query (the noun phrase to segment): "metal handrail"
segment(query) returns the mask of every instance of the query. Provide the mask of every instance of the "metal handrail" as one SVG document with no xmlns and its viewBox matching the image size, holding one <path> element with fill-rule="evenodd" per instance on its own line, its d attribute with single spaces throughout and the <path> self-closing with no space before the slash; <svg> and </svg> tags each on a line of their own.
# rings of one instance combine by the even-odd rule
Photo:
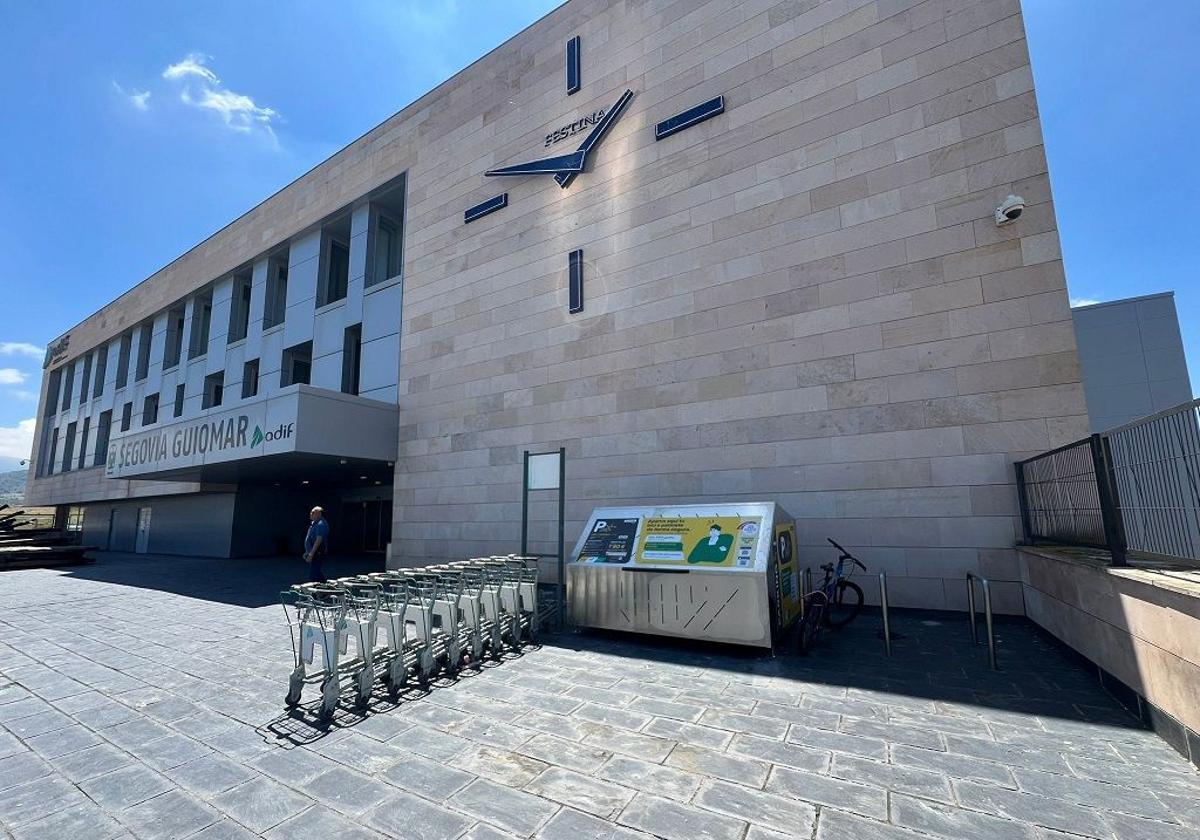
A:
<svg viewBox="0 0 1200 840">
<path fill-rule="evenodd" d="M 973 644 L 977 645 L 979 641 L 976 620 L 975 582 L 978 581 L 981 585 L 983 593 L 989 657 L 989 663 L 991 670 L 998 670 L 996 651 L 990 581 L 973 573 L 968 573 L 966 577 L 970 622 Z"/>
</svg>

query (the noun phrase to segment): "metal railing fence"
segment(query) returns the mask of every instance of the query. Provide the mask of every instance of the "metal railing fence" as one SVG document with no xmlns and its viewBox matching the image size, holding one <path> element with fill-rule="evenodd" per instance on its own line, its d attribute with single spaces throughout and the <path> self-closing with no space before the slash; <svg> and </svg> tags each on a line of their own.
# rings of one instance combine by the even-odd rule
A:
<svg viewBox="0 0 1200 840">
<path fill-rule="evenodd" d="M 1148 558 L 1200 562 L 1200 399 L 1015 463 L 1022 521 L 1027 540 L 1107 548 L 1116 564 L 1123 565 L 1130 554 Z"/>
</svg>

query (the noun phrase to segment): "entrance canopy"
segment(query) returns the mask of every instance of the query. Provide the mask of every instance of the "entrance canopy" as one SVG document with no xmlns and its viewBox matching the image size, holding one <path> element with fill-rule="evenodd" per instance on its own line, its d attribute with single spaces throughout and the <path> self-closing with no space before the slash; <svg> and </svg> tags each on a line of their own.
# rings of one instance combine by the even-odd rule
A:
<svg viewBox="0 0 1200 840">
<path fill-rule="evenodd" d="M 227 411 L 209 411 L 203 416 L 122 435 L 110 441 L 105 470 L 106 478 L 237 483 L 247 480 L 312 477 L 329 481 L 331 469 L 349 478 L 389 470 L 396 457 L 398 444 L 398 407 L 390 404 L 297 384 L 267 398 L 242 402 Z"/>
</svg>

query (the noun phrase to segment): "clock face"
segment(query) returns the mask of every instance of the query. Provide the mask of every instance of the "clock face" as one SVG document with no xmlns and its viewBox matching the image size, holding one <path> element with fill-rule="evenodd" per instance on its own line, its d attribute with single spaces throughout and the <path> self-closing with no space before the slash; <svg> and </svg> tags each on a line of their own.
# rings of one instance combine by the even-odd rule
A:
<svg viewBox="0 0 1200 840">
<path fill-rule="evenodd" d="M 624 113 L 634 96 L 633 89 L 626 89 L 610 107 L 602 109 L 546 134 L 545 148 L 575 135 L 586 132 L 584 139 L 575 151 L 514 164 L 486 171 L 486 177 L 524 177 L 551 176 L 565 190 L 578 175 L 585 172 L 596 148 Z M 655 124 L 655 140 L 659 141 L 724 112 L 724 96 L 718 96 Z M 576 248 L 568 254 L 569 314 L 583 312 L 583 248 Z M 581 39 L 576 35 L 566 43 L 566 90 L 568 97 L 581 89 Z M 464 223 L 469 223 L 508 206 L 508 193 L 503 193 L 464 211 Z"/>
</svg>

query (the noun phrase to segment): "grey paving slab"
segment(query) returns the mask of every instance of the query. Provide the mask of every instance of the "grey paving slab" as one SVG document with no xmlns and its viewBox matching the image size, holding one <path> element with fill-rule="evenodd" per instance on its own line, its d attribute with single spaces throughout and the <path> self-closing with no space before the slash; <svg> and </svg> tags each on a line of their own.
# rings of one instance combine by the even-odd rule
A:
<svg viewBox="0 0 1200 840">
<path fill-rule="evenodd" d="M 79 751 L 70 753 L 51 760 L 54 769 L 73 782 L 78 782 L 95 777 L 114 770 L 129 766 L 138 761 L 133 756 L 109 744 L 102 744 Z"/>
<path fill-rule="evenodd" d="M 248 828 L 260 833 L 303 811 L 313 804 L 313 800 L 275 782 L 259 777 L 211 798 L 211 803 L 224 813 Z"/>
<path fill-rule="evenodd" d="M 120 811 L 161 794 L 171 789 L 173 785 L 166 777 L 140 764 L 134 764 L 104 774 L 79 783 L 79 788 L 94 801 L 112 812 Z"/>
<path fill-rule="evenodd" d="M 599 767 L 612 756 L 613 751 L 599 745 L 581 744 L 548 735 L 540 735 L 532 738 L 520 747 L 520 753 L 550 764 L 559 765 L 582 772 L 589 772 Z"/>
<path fill-rule="evenodd" d="M 855 781 L 849 781 L 779 766 L 773 768 L 765 786 L 766 791 L 789 796 L 800 801 L 837 808 L 879 819 L 887 819 L 887 791 L 879 787 Z"/>
<path fill-rule="evenodd" d="M 626 806 L 634 794 L 634 790 L 617 784 L 604 781 L 560 767 L 551 767 L 529 782 L 523 789 L 544 798 L 607 819 L 614 817 Z"/>
<path fill-rule="evenodd" d="M 535 837 L 539 840 L 614 840 L 649 840 L 653 835 L 615 825 L 611 822 L 567 808 L 563 808 L 545 824 Z"/>
<path fill-rule="evenodd" d="M 476 821 L 407 793 L 397 792 L 362 817 L 365 824 L 389 837 L 416 840 L 442 840 L 459 837 Z"/>
<path fill-rule="evenodd" d="M 1179 840 L 1200 830 L 1200 776 L 1161 739 L 1141 728 L 1083 671 L 1024 623 L 1001 623 L 1006 659 L 996 674 L 945 615 L 931 628 L 920 615 L 896 614 L 894 656 L 882 655 L 871 615 L 821 640 L 822 656 L 769 656 L 602 635 L 546 636 L 542 645 L 391 704 L 379 698 L 364 715 L 342 708 L 328 730 L 283 714 L 280 701 L 291 657 L 275 597 L 295 570 L 266 560 L 211 574 L 212 561 L 176 557 L 170 565 L 117 556 L 89 568 L 87 579 L 55 572 L 6 572 L 0 613 L 0 813 L 15 837 L 163 835 L 199 830 L 201 840 L 304 836 L 393 837 L 445 840 L 704 838 L 839 840 L 1062 840 L 1083 837 Z M 87 594 L 94 620 L 78 625 L 47 625 L 29 604 L 70 600 Z M 222 657 L 196 630 L 222 626 Z M 137 827 L 120 825 L 129 814 L 142 820 Z"/>
<path fill-rule="evenodd" d="M 644 794 L 638 793 L 618 819 L 619 823 L 670 840 L 741 840 L 749 825 L 743 820 L 717 814 L 711 811 Z"/>
<path fill-rule="evenodd" d="M 525 754 L 482 745 L 477 745 L 451 760 L 450 766 L 476 776 L 484 777 L 514 787 L 521 787 L 549 766 L 547 762 Z"/>
<path fill-rule="evenodd" d="M 434 801 L 442 801 L 464 787 L 477 777 L 473 774 L 446 766 L 438 762 L 415 755 L 406 755 L 386 770 L 383 774 L 383 778 L 395 785 Z"/>
<path fill-rule="evenodd" d="M 165 772 L 166 776 L 183 788 L 206 797 L 228 790 L 254 778 L 256 774 L 252 769 L 221 756 L 210 754 L 188 761 Z"/>
<path fill-rule="evenodd" d="M 335 767 L 320 775 L 303 786 L 304 792 L 322 804 L 344 813 L 356 815 L 371 808 L 389 796 L 393 791 L 392 787 L 382 782 L 343 767 Z"/>
<path fill-rule="evenodd" d="M 82 840 L 109 840 L 121 834 L 124 830 L 123 826 L 110 816 L 101 808 L 93 803 L 87 802 L 58 810 L 40 819 L 12 828 L 12 836 L 17 840 Z"/>
<path fill-rule="evenodd" d="M 150 840 L 171 840 L 186 837 L 219 820 L 221 816 L 212 808 L 179 791 L 170 791 L 124 811 L 119 816 L 121 822 L 138 836 Z"/>
</svg>

